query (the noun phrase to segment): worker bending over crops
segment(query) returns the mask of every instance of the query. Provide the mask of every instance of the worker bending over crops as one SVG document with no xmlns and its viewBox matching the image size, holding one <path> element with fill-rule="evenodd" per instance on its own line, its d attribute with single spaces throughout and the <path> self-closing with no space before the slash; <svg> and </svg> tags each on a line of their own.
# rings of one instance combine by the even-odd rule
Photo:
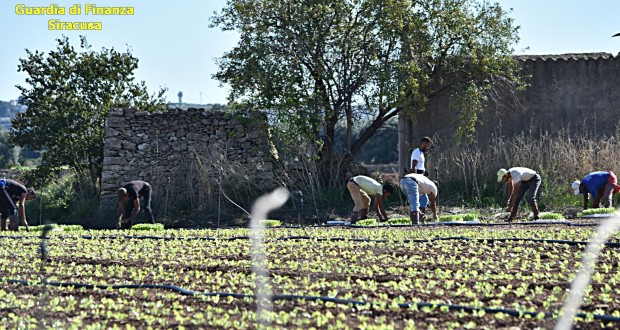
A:
<svg viewBox="0 0 620 330">
<path fill-rule="evenodd" d="M 427 177 L 422 174 L 411 173 L 404 176 L 400 181 L 400 188 L 407 194 L 410 204 L 410 219 L 412 224 L 416 225 L 425 221 L 426 217 L 424 210 L 427 208 L 428 199 L 422 199 L 421 196 L 428 195 L 430 200 L 430 205 L 434 219 L 437 219 L 436 207 L 436 203 L 438 192 L 437 185 Z"/>
<path fill-rule="evenodd" d="M 509 206 L 507 211 L 511 212 L 507 221 L 512 221 L 516 216 L 520 202 L 527 191 L 528 195 L 526 199 L 532 210 L 534 219 L 539 219 L 539 212 L 536 201 L 536 196 L 542 181 L 540 175 L 535 171 L 531 169 L 523 167 L 514 167 L 507 170 L 502 168 L 497 173 L 498 182 L 506 182 L 508 185 L 508 192 L 506 202 Z"/>
<path fill-rule="evenodd" d="M 140 202 L 139 198 L 143 196 L 145 207 L 145 216 L 148 222 L 155 223 L 151 208 L 152 190 L 151 185 L 144 181 L 135 180 L 130 182 L 117 190 L 117 195 L 119 203 L 118 213 L 121 230 L 131 228 L 136 216 L 140 210 Z"/>
<path fill-rule="evenodd" d="M 9 229 L 13 231 L 17 231 L 19 227 L 18 210 L 19 212 L 19 218 L 21 218 L 21 223 L 28 229 L 28 224 L 25 209 L 25 202 L 37 198 L 33 189 L 28 189 L 23 185 L 16 181 L 8 179 L 9 180 L 0 180 L 0 201 L 0 229 L 3 231 Z M 8 228 L 7 227 L 7 219 L 9 219 Z"/>
<path fill-rule="evenodd" d="M 359 175 L 348 180 L 347 187 L 355 204 L 351 217 L 351 224 L 355 224 L 358 220 L 362 220 L 367 218 L 368 213 L 371 202 L 370 196 L 375 196 L 375 211 L 380 222 L 387 221 L 387 215 L 384 208 L 383 199 L 388 198 L 393 192 L 393 185 L 388 182 L 382 185 L 375 180 L 369 177 Z"/>
<path fill-rule="evenodd" d="M 617 183 L 617 178 L 613 172 L 609 171 L 596 171 L 589 174 L 582 179 L 582 181 L 574 181 L 571 186 L 575 195 L 583 194 L 584 202 L 583 210 L 588 209 L 589 195 L 592 197 L 592 208 L 599 208 L 601 199 L 602 199 L 605 207 L 611 207 L 613 194 L 620 192 L 620 187 Z"/>
</svg>

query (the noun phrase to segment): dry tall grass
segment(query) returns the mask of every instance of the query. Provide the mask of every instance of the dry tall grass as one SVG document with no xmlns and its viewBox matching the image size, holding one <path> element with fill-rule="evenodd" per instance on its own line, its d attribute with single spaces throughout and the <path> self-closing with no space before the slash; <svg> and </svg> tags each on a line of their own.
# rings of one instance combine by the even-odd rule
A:
<svg viewBox="0 0 620 330">
<path fill-rule="evenodd" d="M 441 184 L 442 203 L 455 204 L 470 204 L 484 206 L 500 202 L 504 197 L 501 185 L 496 182 L 496 173 L 498 169 L 520 166 L 532 168 L 540 173 L 542 177 L 541 197 L 542 203 L 551 208 L 561 208 L 568 205 L 582 205 L 580 199 L 574 196 L 569 186 L 573 180 L 580 179 L 592 171 L 605 170 L 620 173 L 620 159 L 617 154 L 620 150 L 620 141 L 614 137 L 595 138 L 587 135 L 577 137 L 571 135 L 567 130 L 555 133 L 523 134 L 507 140 L 498 138 L 466 145 L 452 145 L 443 141 L 438 141 L 437 145 L 443 146 L 434 151 L 429 157 L 431 165 L 437 168 Z"/>
<path fill-rule="evenodd" d="M 189 199 L 189 213 L 196 213 L 208 208 L 214 210 L 216 205 L 219 213 L 223 201 L 227 207 L 230 201 L 237 204 L 242 208 L 249 209 L 255 199 L 265 193 L 285 184 L 281 177 L 273 175 L 269 176 L 265 170 L 267 164 L 257 162 L 247 165 L 237 162 L 228 155 L 226 146 L 219 146 L 215 145 L 209 147 L 206 153 L 199 153 L 192 149 L 193 159 L 188 165 L 188 181 L 195 190 Z"/>
<path fill-rule="evenodd" d="M 542 209 L 561 209 L 568 206 L 581 206 L 582 200 L 572 194 L 570 183 L 596 170 L 611 170 L 620 175 L 620 159 L 615 157 L 620 148 L 620 141 L 613 137 L 596 139 L 589 135 L 573 136 L 567 131 L 554 134 L 523 134 L 510 139 L 495 138 L 489 141 L 458 145 L 435 138 L 435 146 L 428 157 L 432 179 L 438 177 L 440 184 L 440 205 L 450 205 L 480 207 L 496 206 L 502 204 L 505 194 L 502 185 L 496 182 L 496 171 L 502 167 L 524 166 L 532 168 L 541 174 L 543 181 L 539 203 Z M 287 204 L 290 211 L 303 211 L 306 215 L 313 214 L 315 219 L 325 218 L 326 214 L 335 212 L 350 201 L 344 183 L 320 178 L 320 172 L 314 159 L 301 157 L 292 162 L 273 162 L 273 177 L 266 180 L 263 172 L 256 170 L 266 165 L 257 163 L 250 167 L 241 165 L 228 155 L 225 147 L 211 146 L 205 153 L 194 152 L 192 160 L 187 163 L 188 183 L 194 189 L 191 195 L 182 200 L 175 200 L 175 196 L 163 191 L 155 205 L 164 208 L 164 213 L 174 213 L 170 206 L 175 205 L 191 214 L 201 213 L 209 219 L 218 218 L 224 220 L 244 215 L 221 192 L 225 193 L 232 201 L 247 209 L 257 197 L 280 185 L 292 191 L 300 191 L 306 204 L 302 205 L 300 199 L 292 198 Z M 382 173 L 376 178 L 391 181 L 398 181 Z"/>
<path fill-rule="evenodd" d="M 244 215 L 240 208 L 247 210 L 256 198 L 272 190 L 276 187 L 284 187 L 294 194 L 283 210 L 299 214 L 302 210 L 306 218 L 310 217 L 315 220 L 304 221 L 310 224 L 326 217 L 343 203 L 348 195 L 344 183 L 331 178 L 320 178 L 321 172 L 315 159 L 309 157 L 299 156 L 293 161 L 282 161 L 269 164 L 255 163 L 248 165 L 242 165 L 227 154 L 227 148 L 220 146 L 210 146 L 205 153 L 192 152 L 193 158 L 186 164 L 188 185 L 194 188 L 193 193 L 184 201 L 183 208 L 190 214 L 208 213 L 207 217 L 212 219 L 216 212 L 218 220 L 228 221 L 232 217 L 237 218 Z M 163 205 L 180 205 L 171 195 L 162 200 Z M 272 169 L 265 171 L 260 169 Z"/>
</svg>

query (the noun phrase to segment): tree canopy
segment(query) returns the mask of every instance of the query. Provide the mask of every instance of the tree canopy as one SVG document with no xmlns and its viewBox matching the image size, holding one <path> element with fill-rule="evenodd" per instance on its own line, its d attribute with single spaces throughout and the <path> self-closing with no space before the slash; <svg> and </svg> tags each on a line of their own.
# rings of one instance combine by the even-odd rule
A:
<svg viewBox="0 0 620 330">
<path fill-rule="evenodd" d="M 42 52 L 26 50 L 27 57 L 20 59 L 18 71 L 27 73 L 26 84 L 15 86 L 21 91 L 22 97 L 20 103 L 27 106 L 27 110 L 19 114 L 12 120 L 11 141 L 19 146 L 28 146 L 36 150 L 44 150 L 40 170 L 42 174 L 49 174 L 64 166 L 69 166 L 82 178 L 87 180 L 94 185 L 101 174 L 106 121 L 110 108 L 134 107 L 149 111 L 159 108 L 164 104 L 163 94 L 165 90 L 161 89 L 155 94 L 149 96 L 144 82 L 136 83 L 133 75 L 138 66 L 138 59 L 128 51 L 120 53 L 113 49 L 102 48 L 99 52 L 91 50 L 85 37 L 81 37 L 80 52 L 69 43 L 68 37 L 57 39 L 57 48 L 46 54 Z"/>
<path fill-rule="evenodd" d="M 296 146 L 304 139 L 316 139 L 320 156 L 323 162 L 333 162 L 335 130 L 339 121 L 344 120 L 347 140 L 340 165 L 346 166 L 348 162 L 386 121 L 401 113 L 412 115 L 425 109 L 429 99 L 448 93 L 453 101 L 456 117 L 464 135 L 471 133 L 488 92 L 499 83 L 521 86 L 520 68 L 512 56 L 512 47 L 518 40 L 518 28 L 498 4 L 468 0 L 314 0 L 303 1 L 283 0 L 229 0 L 224 8 L 212 18 L 212 27 L 240 33 L 239 43 L 218 60 L 219 70 L 213 77 L 231 86 L 230 101 L 269 112 L 280 130 Z M 352 132 L 354 122 L 369 115 L 373 120 L 354 138 Z"/>
</svg>

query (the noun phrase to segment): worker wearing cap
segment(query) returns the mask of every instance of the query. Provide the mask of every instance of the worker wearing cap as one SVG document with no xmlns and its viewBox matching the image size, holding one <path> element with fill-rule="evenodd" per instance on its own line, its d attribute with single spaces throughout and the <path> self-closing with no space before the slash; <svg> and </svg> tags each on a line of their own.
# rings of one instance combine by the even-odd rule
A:
<svg viewBox="0 0 620 330">
<path fill-rule="evenodd" d="M 507 170 L 502 168 L 497 173 L 498 182 L 507 182 L 509 190 L 507 196 L 506 204 L 511 203 L 507 211 L 511 212 L 508 221 L 512 221 L 516 216 L 520 202 L 527 191 L 528 195 L 526 199 L 532 210 L 534 219 L 539 219 L 539 212 L 536 201 L 536 196 L 542 181 L 540 175 L 535 171 L 531 169 L 523 167 L 514 167 Z"/>
<path fill-rule="evenodd" d="M 611 207 L 613 194 L 620 192 L 620 187 L 617 183 L 617 178 L 613 172 L 609 171 L 596 171 L 589 174 L 582 179 L 582 181 L 574 181 L 571 186 L 575 195 L 583 194 L 584 202 L 584 210 L 588 208 L 589 194 L 592 198 L 592 208 L 599 208 L 601 199 L 602 199 L 605 207 Z"/>
</svg>

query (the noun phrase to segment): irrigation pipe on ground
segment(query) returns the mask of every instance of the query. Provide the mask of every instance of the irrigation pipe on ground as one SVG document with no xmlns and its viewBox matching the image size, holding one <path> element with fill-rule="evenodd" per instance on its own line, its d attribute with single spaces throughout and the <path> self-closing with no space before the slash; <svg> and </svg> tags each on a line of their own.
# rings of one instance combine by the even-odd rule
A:
<svg viewBox="0 0 620 330">
<path fill-rule="evenodd" d="M 255 295 L 248 294 L 217 292 L 197 292 L 172 285 L 162 284 L 128 284 L 108 285 L 67 282 L 31 282 L 25 280 L 11 279 L 4 279 L 0 278 L 0 282 L 30 286 L 43 285 L 59 287 L 67 287 L 93 289 L 159 289 L 170 290 L 186 296 L 198 296 L 213 297 L 218 296 L 223 298 L 232 297 L 236 299 L 244 299 L 246 298 L 255 299 Z M 463 311 L 469 313 L 483 311 L 490 314 L 504 313 L 508 315 L 520 317 L 524 316 L 537 317 L 542 314 L 546 318 L 552 317 L 558 313 L 521 311 L 499 308 L 487 308 L 445 304 L 437 304 L 425 302 L 419 302 L 415 303 L 400 303 L 396 306 L 400 308 L 428 307 L 433 308 L 439 308 L 446 307 L 452 311 Z M 357 306 L 383 306 L 387 303 L 376 303 L 331 297 L 298 295 L 292 295 L 280 294 L 271 296 L 272 301 L 278 301 L 282 300 L 289 301 L 299 300 L 328 302 L 339 304 Z M 592 314 L 593 319 L 609 322 L 620 322 L 620 317 L 608 315 Z M 588 315 L 581 313 L 576 316 L 585 319 Z"/>
<path fill-rule="evenodd" d="M 426 243 L 440 241 L 456 241 L 460 240 L 486 243 L 501 242 L 528 242 L 554 244 L 561 244 L 575 246 L 587 245 L 589 241 L 577 241 L 553 239 L 514 238 L 473 238 L 461 236 L 443 237 L 439 237 L 424 239 L 414 239 L 392 240 L 378 239 L 356 238 L 334 237 L 330 238 L 306 236 L 288 236 L 275 239 L 280 241 L 291 240 L 340 241 L 364 242 L 387 243 L 395 242 L 404 243 Z M 203 237 L 175 237 L 153 236 L 96 236 L 85 235 L 81 236 L 57 236 L 55 237 L 62 240 L 69 239 L 126 239 L 149 240 L 177 240 L 192 241 L 196 240 L 209 241 L 224 241 L 249 240 L 250 236 L 237 236 L 225 238 Z M 33 236 L 0 236 L 0 239 L 35 239 L 40 238 Z M 606 242 L 605 247 L 620 247 L 620 242 Z"/>
<path fill-rule="evenodd" d="M 135 284 L 103 285 L 69 282 L 52 282 L 45 280 L 41 282 L 31 282 L 23 280 L 13 279 L 4 279 L 0 278 L 0 282 L 6 281 L 8 283 L 28 286 L 33 285 L 82 288 L 95 289 L 121 289 L 125 288 L 132 289 L 140 288 L 147 289 L 160 289 L 171 290 L 183 295 L 196 296 L 213 296 L 256 299 L 256 295 L 233 293 L 211 292 L 197 292 L 172 285 L 160 284 Z M 447 307 L 451 311 L 462 311 L 470 313 L 482 311 L 493 314 L 502 313 L 513 316 L 523 316 L 538 317 L 542 315 L 546 318 L 552 317 L 558 313 L 542 312 L 533 312 L 521 311 L 498 308 L 484 308 L 445 304 L 435 304 L 424 302 L 419 302 L 415 303 L 400 303 L 396 305 L 400 308 L 424 307 L 437 308 Z M 338 304 L 357 305 L 385 306 L 387 303 L 375 303 L 331 297 L 296 295 L 270 295 L 271 301 L 288 300 L 300 300 L 330 302 Z M 611 315 L 589 314 L 580 313 L 575 316 L 582 318 L 586 318 L 590 316 L 594 319 L 609 322 L 620 322 L 620 318 Z M 46 243 L 51 226 L 47 225 L 42 232 L 40 247 L 41 257 L 44 261 L 47 257 L 47 248 Z M 581 242 L 554 240 L 522 239 L 514 239 L 496 239 L 494 240 L 509 241 L 515 240 L 522 241 L 526 240 L 569 244 L 585 244 Z M 447 238 L 437 238 L 433 240 L 460 239 L 480 241 L 489 241 L 489 239 L 471 239 L 464 237 L 449 237 Z M 307 239 L 303 236 L 290 236 L 282 239 Z M 606 245 L 620 246 L 620 243 L 606 243 Z M 233 239 L 247 239 L 247 237 L 233 237 Z M 151 238 L 158 236 L 144 236 Z"/>
<path fill-rule="evenodd" d="M 307 236 L 290 236 L 277 239 L 280 240 L 306 240 L 329 241 L 345 241 L 345 240 L 357 242 L 376 242 L 380 243 L 399 242 L 405 243 L 418 242 L 423 243 L 427 242 L 444 241 L 459 240 L 479 242 L 530 242 L 554 244 L 562 244 L 574 246 L 586 245 L 590 242 L 584 241 L 572 241 L 568 240 L 546 239 L 518 238 L 472 238 L 459 236 L 453 237 L 440 237 L 425 239 L 386 240 L 374 239 L 352 238 L 322 238 Z M 620 242 L 606 242 L 604 246 L 611 247 L 620 247 Z"/>
</svg>

